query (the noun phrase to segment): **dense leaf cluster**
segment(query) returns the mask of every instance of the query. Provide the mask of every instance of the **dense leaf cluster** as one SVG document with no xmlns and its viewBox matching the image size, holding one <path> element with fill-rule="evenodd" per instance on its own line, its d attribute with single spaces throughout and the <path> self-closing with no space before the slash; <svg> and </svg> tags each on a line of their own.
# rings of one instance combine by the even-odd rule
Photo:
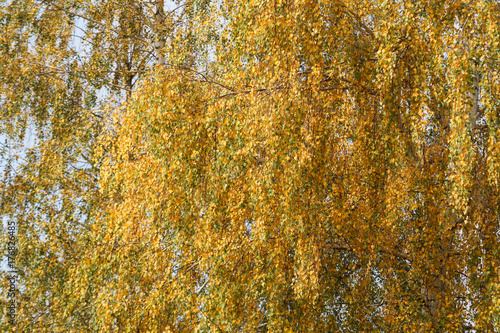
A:
<svg viewBox="0 0 500 333">
<path fill-rule="evenodd" d="M 499 331 L 500 201 L 500 6 L 493 1 L 325 1 L 299 0 L 197 1 L 175 4 L 162 1 L 21 1 L 2 5 L 0 21 L 5 32 L 0 43 L 1 56 L 12 58 L 12 66 L 0 65 L 2 131 L 9 145 L 4 153 L 2 216 L 18 223 L 19 254 L 15 259 L 20 273 L 18 331 L 77 332 L 495 332 Z M 21 145 L 27 128 L 36 133 L 33 145 L 16 162 L 12 152 Z M 79 51 L 71 41 L 75 36 L 83 40 Z"/>
</svg>

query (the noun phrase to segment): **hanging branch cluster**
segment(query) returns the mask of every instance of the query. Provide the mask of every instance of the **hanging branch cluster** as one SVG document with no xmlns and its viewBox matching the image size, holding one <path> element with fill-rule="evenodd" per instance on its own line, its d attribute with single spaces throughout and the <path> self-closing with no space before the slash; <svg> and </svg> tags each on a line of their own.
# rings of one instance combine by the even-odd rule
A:
<svg viewBox="0 0 500 333">
<path fill-rule="evenodd" d="M 96 45 L 84 54 L 86 63 L 77 61 L 62 74 L 52 57 L 60 42 L 54 37 L 52 49 L 39 44 L 45 55 L 28 65 L 27 53 L 37 51 L 25 26 L 42 27 L 34 23 L 8 24 L 11 42 L 1 47 L 4 53 L 22 36 L 25 46 L 14 53 L 21 74 L 47 81 L 41 86 L 9 76 L 0 90 L 7 106 L 4 116 L 15 130 L 23 118 L 37 123 L 40 139 L 28 162 L 6 177 L 3 215 L 28 221 L 20 224 L 22 284 L 19 323 L 24 330 L 130 332 L 459 332 L 471 330 L 491 332 L 499 331 L 500 203 L 500 7 L 492 1 L 319 1 L 305 0 L 188 2 L 173 5 L 163 1 L 42 2 L 48 11 L 68 14 L 50 34 L 62 37 L 68 17 L 85 19 L 85 38 Z M 84 107 L 87 87 L 105 87 L 107 100 L 97 93 L 100 105 Z M 86 166 L 74 166 L 77 157 L 87 162 Z M 44 16 L 32 14 L 32 23 Z M 55 134 L 41 137 L 47 128 Z M 24 92 L 13 88 L 25 83 Z"/>
</svg>

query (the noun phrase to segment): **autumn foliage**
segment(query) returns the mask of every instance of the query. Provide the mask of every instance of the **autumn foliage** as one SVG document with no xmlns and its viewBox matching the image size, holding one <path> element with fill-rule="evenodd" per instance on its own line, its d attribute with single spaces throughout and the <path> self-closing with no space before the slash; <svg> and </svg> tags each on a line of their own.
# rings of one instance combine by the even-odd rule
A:
<svg viewBox="0 0 500 333">
<path fill-rule="evenodd" d="M 14 51 L 21 74 L 39 78 L 43 90 L 1 67 L 2 129 L 12 146 L 20 143 L 29 125 L 38 133 L 34 147 L 24 153 L 25 162 L 10 163 L 2 182 L 2 215 L 19 222 L 17 263 L 22 276 L 19 297 L 18 332 L 499 332 L 500 319 L 500 5 L 493 1 L 308 1 L 193 1 L 169 7 L 162 1 L 40 1 L 39 3 L 86 20 L 88 29 L 110 33 L 87 34 L 97 41 L 85 61 L 75 61 L 70 75 L 42 74 L 41 67 L 23 58 L 38 49 L 25 37 L 25 49 L 12 51 L 8 39 L 2 39 L 2 56 Z M 10 17 L 16 5 L 2 5 L 2 19 L 11 39 L 23 35 Z M 73 25 L 62 22 L 50 32 L 56 37 Z M 65 48 L 58 43 L 45 51 L 45 55 Z M 18 81 L 26 85 L 22 92 L 14 88 Z M 40 18 L 34 13 L 30 25 Z M 115 74 L 103 74 L 102 67 Z"/>
</svg>

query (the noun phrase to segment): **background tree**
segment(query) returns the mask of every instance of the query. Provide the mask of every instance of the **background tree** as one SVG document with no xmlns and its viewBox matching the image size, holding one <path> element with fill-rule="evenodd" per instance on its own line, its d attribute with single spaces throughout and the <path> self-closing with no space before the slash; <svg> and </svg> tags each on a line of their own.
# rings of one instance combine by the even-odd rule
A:
<svg viewBox="0 0 500 333">
<path fill-rule="evenodd" d="M 99 194 L 99 170 L 102 163 L 95 158 L 95 150 L 98 146 L 97 137 L 108 128 L 107 110 L 117 112 L 126 105 L 136 86 L 140 75 L 162 61 L 165 46 L 175 30 L 179 39 L 187 21 L 184 17 L 189 11 L 184 4 L 160 1 L 111 1 L 21 0 L 0 3 L 0 22 L 2 34 L 0 42 L 0 98 L 1 132 L 5 145 L 2 157 L 2 188 L 1 213 L 4 221 L 16 221 L 18 226 L 17 236 L 19 252 L 15 261 L 21 277 L 18 314 L 19 322 L 15 329 L 6 323 L 6 302 L 2 302 L 2 331 L 16 330 L 20 332 L 49 331 L 89 331 L 96 327 L 93 318 L 96 310 L 91 304 L 91 299 L 96 296 L 96 286 L 92 279 L 93 264 L 83 261 L 85 254 L 100 245 L 88 237 L 97 215 L 107 203 L 107 198 Z M 71 279 L 79 269 L 87 273 L 76 276 L 79 291 L 72 289 Z M 7 243 L 2 242 L 3 251 Z"/>
</svg>

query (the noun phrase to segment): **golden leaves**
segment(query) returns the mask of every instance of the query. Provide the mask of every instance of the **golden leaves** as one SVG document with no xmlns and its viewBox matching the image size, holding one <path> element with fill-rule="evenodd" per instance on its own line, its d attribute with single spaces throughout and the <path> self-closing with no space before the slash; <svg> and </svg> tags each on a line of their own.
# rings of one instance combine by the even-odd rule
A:
<svg viewBox="0 0 500 333">
<path fill-rule="evenodd" d="M 38 58 L 42 65 L 16 67 L 22 75 L 41 76 L 38 87 L 25 85 L 39 100 L 24 105 L 30 118 L 48 122 L 39 128 L 47 133 L 20 178 L 11 177 L 12 189 L 29 197 L 10 195 L 4 210 L 21 219 L 20 209 L 35 211 L 32 225 L 19 233 L 37 254 L 25 267 L 28 299 L 39 300 L 50 290 L 66 320 L 82 331 L 89 325 L 95 330 L 166 331 L 292 331 L 455 331 L 472 321 L 479 327 L 493 327 L 492 296 L 499 288 L 489 272 L 497 264 L 498 178 L 500 168 L 498 106 L 498 18 L 489 4 L 474 3 L 474 16 L 464 10 L 470 3 L 350 1 L 341 4 L 312 1 L 224 2 L 216 5 L 188 4 L 159 28 L 151 3 L 105 2 L 82 4 L 89 26 L 89 58 L 45 80 L 40 69 L 59 69 L 71 52 L 55 50 L 70 28 L 51 13 L 45 21 L 44 38 L 54 38 L 40 52 L 63 60 L 51 62 Z M 97 111 L 83 105 L 93 101 L 86 91 L 104 86 L 109 93 L 108 103 Z M 2 89 L 20 119 L 25 116 L 15 104 L 23 101 L 10 87 Z M 147 69 L 153 52 L 167 63 L 133 81 Z M 46 283 L 52 270 L 58 279 L 62 292 Z M 166 42 L 164 48 L 147 49 L 158 40 Z M 16 72 L 3 71 L 10 81 Z M 82 158 L 88 163 L 73 171 Z M 117 108 L 114 98 L 127 101 Z M 51 328 L 48 319 L 38 326 Z M 30 52 L 18 53 L 25 61 Z"/>
</svg>

